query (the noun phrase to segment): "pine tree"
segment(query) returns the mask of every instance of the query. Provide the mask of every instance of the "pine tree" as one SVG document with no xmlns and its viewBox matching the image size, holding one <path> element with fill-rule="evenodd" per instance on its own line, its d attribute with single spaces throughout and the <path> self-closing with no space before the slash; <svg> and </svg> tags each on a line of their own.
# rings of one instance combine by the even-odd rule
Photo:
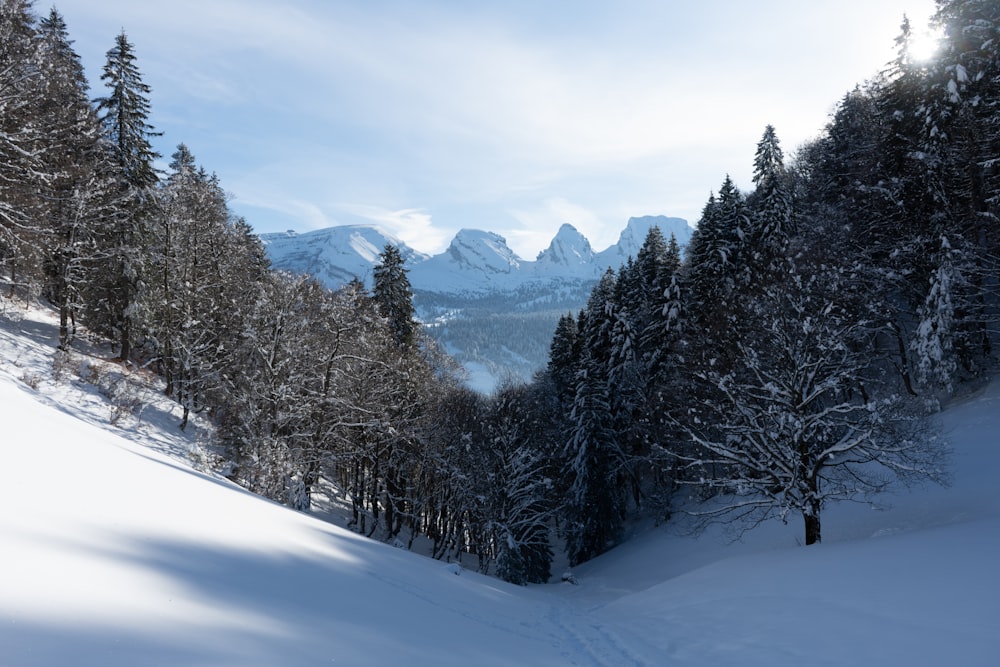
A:
<svg viewBox="0 0 1000 667">
<path fill-rule="evenodd" d="M 46 294 L 60 312 L 60 348 L 68 348 L 74 332 L 72 326 L 83 305 L 84 284 L 88 267 L 94 261 L 96 250 L 94 244 L 97 226 L 110 210 L 112 191 L 108 154 L 101 142 L 97 119 L 88 97 L 88 86 L 80 59 L 73 49 L 64 20 L 55 9 L 41 22 L 39 30 L 39 69 L 44 74 L 40 115 L 48 132 L 38 150 L 48 176 L 42 187 L 42 215 L 45 231 L 42 245 L 45 249 Z"/>
<path fill-rule="evenodd" d="M 651 388 L 659 384 L 660 375 L 670 363 L 669 356 L 681 354 L 678 345 L 681 331 L 683 306 L 680 284 L 681 256 L 679 246 L 675 237 L 671 234 L 656 280 L 659 291 L 650 297 L 648 321 L 640 336 L 644 374 Z"/>
<path fill-rule="evenodd" d="M 940 2 L 935 21 L 945 30 L 940 53 L 930 67 L 925 119 L 925 143 L 942 157 L 938 173 L 947 206 L 940 209 L 950 224 L 934 231 L 948 234 L 950 244 L 968 257 L 971 265 L 966 273 L 970 292 L 962 304 L 955 304 L 964 314 L 957 326 L 956 348 L 963 371 L 971 375 L 981 375 L 991 364 L 993 345 L 989 322 L 997 316 L 991 304 L 996 295 L 987 296 L 995 275 L 1000 239 L 995 231 L 1000 214 L 1000 179 L 996 167 L 996 156 L 1000 146 L 1000 122 L 997 117 L 1000 106 L 1000 10 L 995 3 L 982 0 L 950 0 Z M 933 252 L 937 234 L 928 249 Z"/>
<path fill-rule="evenodd" d="M 764 278 L 764 274 L 773 271 L 778 258 L 784 253 L 790 238 L 794 233 L 791 195 L 787 188 L 783 154 L 773 126 L 768 125 L 758 145 L 754 161 L 753 181 L 756 187 L 751 203 L 750 224 L 751 228 L 747 242 L 749 249 L 747 260 L 749 273 L 745 281 L 750 284 Z"/>
<path fill-rule="evenodd" d="M 717 196 L 710 196 L 691 240 L 688 252 L 688 280 L 690 287 L 692 309 L 698 311 L 705 324 L 716 316 L 736 286 L 736 273 L 746 227 L 743 197 L 727 175 Z"/>
<path fill-rule="evenodd" d="M 955 305 L 953 301 L 953 293 L 960 278 L 956 267 L 955 252 L 951 247 L 947 237 L 943 235 L 939 252 L 938 268 L 931 278 L 931 284 L 924 304 L 918 312 L 920 318 L 913 344 L 918 376 L 921 382 L 942 388 L 948 393 L 952 392 L 956 371 L 956 363 L 954 350 L 955 322 Z"/>
<path fill-rule="evenodd" d="M 553 335 L 550 350 L 547 371 L 554 385 L 557 396 L 561 403 L 568 407 L 572 402 L 575 391 L 575 378 L 582 349 L 582 345 L 579 334 L 577 321 L 571 313 L 560 317 Z"/>
<path fill-rule="evenodd" d="M 101 77 L 109 91 L 108 95 L 96 100 L 106 138 L 114 147 L 121 178 L 128 187 L 135 191 L 137 196 L 145 196 L 158 182 L 158 175 L 153 163 L 161 156 L 152 148 L 151 139 L 160 135 L 149 122 L 151 107 L 148 97 L 152 90 L 143 80 L 136 63 L 134 48 L 124 31 L 116 37 L 115 45 L 108 53 Z"/>
<path fill-rule="evenodd" d="M 36 18 L 29 0 L 0 0 L 0 262 L 10 275 L 11 289 L 24 279 L 31 278 L 40 262 L 35 251 L 35 208 L 38 204 L 37 191 L 42 185 L 43 172 L 36 149 L 44 134 L 44 129 L 39 121 L 38 106 L 42 79 L 36 56 L 37 44 L 35 29 Z"/>
<path fill-rule="evenodd" d="M 616 351 L 615 326 L 619 321 L 615 300 L 616 290 L 616 275 L 610 268 L 602 277 L 589 298 L 585 313 L 580 319 L 581 354 L 576 367 L 574 399 L 569 417 L 569 436 L 565 447 L 566 475 L 567 549 L 571 564 L 577 564 L 604 552 L 618 540 L 625 511 L 623 482 L 628 480 L 629 461 L 619 442 L 620 433 L 616 432 L 616 413 L 621 403 L 620 388 L 611 381 Z M 617 348 L 619 355 L 622 349 L 620 343 Z"/>
<path fill-rule="evenodd" d="M 374 270 L 374 299 L 380 311 L 388 320 L 397 340 L 398 345 L 405 348 L 413 345 L 415 341 L 417 324 L 414 318 L 414 310 L 412 302 L 412 290 L 403 259 L 398 249 L 394 246 L 387 244 L 379 257 L 379 263 Z"/>
<path fill-rule="evenodd" d="M 746 241 L 749 221 L 744 197 L 727 175 L 717 197 L 710 197 L 689 246 L 684 280 L 687 302 L 686 313 L 690 325 L 686 330 L 691 337 L 685 342 L 691 353 L 690 363 L 726 365 L 739 331 L 736 310 L 740 304 L 742 281 L 745 275 Z"/>
<path fill-rule="evenodd" d="M 118 341 L 120 358 L 129 360 L 139 324 L 138 303 L 144 277 L 143 257 L 151 210 L 155 203 L 154 190 L 159 178 L 153 163 L 160 155 L 152 148 L 151 139 L 159 135 L 149 123 L 150 107 L 148 96 L 151 90 L 142 80 L 132 45 L 123 31 L 116 39 L 115 46 L 109 51 L 101 78 L 109 90 L 109 94 L 97 100 L 97 106 L 106 139 L 112 147 L 118 183 L 118 212 L 104 231 L 101 241 L 106 258 L 98 273 L 102 283 L 100 298 L 103 308 L 101 323 Z"/>
<path fill-rule="evenodd" d="M 620 539 L 624 510 L 618 483 L 617 470 L 621 462 L 614 459 L 614 434 L 611 428 L 612 417 L 607 382 L 600 370 L 598 361 L 586 353 L 577 376 L 577 390 L 570 419 L 572 425 L 565 452 L 568 480 L 565 511 L 566 517 L 565 531 L 567 552 L 571 566 L 590 559 L 606 551 Z"/>
</svg>

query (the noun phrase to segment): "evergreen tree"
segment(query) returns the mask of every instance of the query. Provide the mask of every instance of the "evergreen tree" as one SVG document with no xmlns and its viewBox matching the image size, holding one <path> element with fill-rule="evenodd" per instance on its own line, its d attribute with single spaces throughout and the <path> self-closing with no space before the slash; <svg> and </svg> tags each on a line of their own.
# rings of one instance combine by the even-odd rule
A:
<svg viewBox="0 0 1000 667">
<path fill-rule="evenodd" d="M 24 279 L 31 277 L 39 263 L 35 248 L 35 208 L 38 204 L 37 192 L 42 185 L 43 173 L 36 149 L 44 134 L 37 107 L 40 95 L 39 90 L 42 80 L 36 57 L 35 17 L 29 0 L 0 0 L 0 263 L 8 272 L 12 288 Z"/>
<path fill-rule="evenodd" d="M 751 273 L 746 280 L 751 283 L 763 278 L 763 274 L 773 270 L 778 258 L 785 252 L 790 236 L 794 235 L 791 195 L 787 187 L 783 154 L 773 126 L 768 125 L 758 145 L 754 161 L 753 181 L 756 187 L 751 203 L 752 212 L 750 216 L 751 230 L 747 242 L 749 247 L 748 268 Z"/>
<path fill-rule="evenodd" d="M 379 263 L 374 270 L 374 299 L 382 315 L 388 319 L 391 328 L 395 333 L 397 343 L 402 347 L 411 347 L 415 341 L 417 324 L 414 318 L 414 310 L 412 302 L 412 290 L 402 256 L 395 246 L 387 244 L 379 257 Z"/>
<path fill-rule="evenodd" d="M 684 342 L 692 355 L 687 362 L 708 365 L 726 365 L 739 333 L 739 323 L 736 311 L 740 304 L 742 280 L 745 276 L 746 234 L 749 222 L 744 197 L 727 175 L 717 198 L 711 196 L 689 246 L 684 280 L 687 299 L 686 314 L 691 325 L 686 330 L 691 337 Z"/>
<path fill-rule="evenodd" d="M 150 107 L 148 96 L 151 90 L 142 80 L 132 45 L 123 31 L 117 36 L 114 47 L 109 50 L 101 78 L 109 90 L 108 95 L 97 100 L 97 106 L 106 139 L 111 147 L 116 166 L 119 202 L 116 215 L 102 234 L 101 242 L 106 256 L 95 281 L 100 283 L 99 299 L 103 310 L 99 325 L 117 338 L 120 358 L 129 360 L 140 318 L 137 309 L 144 276 L 143 258 L 150 217 L 155 203 L 154 189 L 159 179 L 153 162 L 160 156 L 152 147 L 151 139 L 159 135 L 149 123 Z"/>
<path fill-rule="evenodd" d="M 742 212 L 743 198 L 731 180 L 727 175 L 718 197 L 710 196 L 691 240 L 687 255 L 688 261 L 687 278 L 690 288 L 692 310 L 698 312 L 704 325 L 721 313 L 725 301 L 735 287 L 736 258 L 741 247 L 743 231 L 737 226 Z"/>
<path fill-rule="evenodd" d="M 660 384 L 660 375 L 670 363 L 669 357 L 680 353 L 678 346 L 681 330 L 683 304 L 680 285 L 681 279 L 679 273 L 682 267 L 680 249 L 675 237 L 671 235 L 656 278 L 657 292 L 652 295 L 648 306 L 649 316 L 640 338 L 644 374 L 651 388 Z"/>
<path fill-rule="evenodd" d="M 600 363 L 586 352 L 577 377 L 577 390 L 570 419 L 572 425 L 565 453 L 568 480 L 565 505 L 566 521 L 564 528 L 567 552 L 571 565 L 576 565 L 607 551 L 620 539 L 624 509 L 618 484 L 618 468 L 621 462 L 614 459 L 614 433 L 611 428 L 612 417 L 607 382 L 599 368 Z"/>
<path fill-rule="evenodd" d="M 991 364 L 993 344 L 989 323 L 996 319 L 994 282 L 1000 245 L 996 222 L 1000 217 L 1000 179 L 996 167 L 996 156 L 1000 146 L 1000 122 L 996 119 L 1000 108 L 1000 10 L 995 3 L 982 0 L 943 0 L 934 19 L 945 31 L 939 56 L 929 68 L 924 139 L 929 148 L 937 148 L 942 158 L 938 172 L 946 197 L 947 228 L 934 230 L 946 234 L 952 247 L 962 251 L 970 263 L 966 272 L 970 292 L 954 302 L 960 315 L 956 324 L 956 350 L 963 372 L 976 376 L 981 375 Z M 930 240 L 928 251 L 935 251 L 936 236 Z"/>
<path fill-rule="evenodd" d="M 160 135 L 149 122 L 151 107 L 148 97 L 152 90 L 143 80 L 136 63 L 134 48 L 124 31 L 116 37 L 114 47 L 108 51 L 107 58 L 101 77 L 109 91 L 108 95 L 96 100 L 106 138 L 113 145 L 122 181 L 139 196 L 146 196 L 158 182 L 158 175 L 153 163 L 161 156 L 152 148 L 151 139 Z"/>
<path fill-rule="evenodd" d="M 550 349 L 547 371 L 554 385 L 556 393 L 561 403 L 566 406 L 571 405 L 575 392 L 575 378 L 578 364 L 582 350 L 577 321 L 571 313 L 561 316 L 554 331 Z"/>
<path fill-rule="evenodd" d="M 581 355 L 577 363 L 574 398 L 569 418 L 569 436 L 565 446 L 566 474 L 567 550 L 571 564 L 577 564 L 604 552 L 618 540 L 625 511 L 623 482 L 628 481 L 629 462 L 619 443 L 620 434 L 616 432 L 616 410 L 620 404 L 619 388 L 613 385 L 611 374 L 616 352 L 615 325 L 619 321 L 615 303 L 616 287 L 616 274 L 610 268 L 602 277 L 590 296 L 585 313 L 580 319 Z"/>
<path fill-rule="evenodd" d="M 39 30 L 39 66 L 44 75 L 40 111 L 47 133 L 38 150 L 48 176 L 43 183 L 41 214 L 44 221 L 43 245 L 45 252 L 46 294 L 59 311 L 61 348 L 66 349 L 71 341 L 77 314 L 83 306 L 84 283 L 88 267 L 95 257 L 94 241 L 97 227 L 111 211 L 112 184 L 107 151 L 101 143 L 97 119 L 88 97 L 88 85 L 78 55 L 74 52 L 65 22 L 54 8 L 41 22 Z"/>
<path fill-rule="evenodd" d="M 918 376 L 923 383 L 941 387 L 948 393 L 952 392 L 956 369 L 956 362 L 954 352 L 954 331 L 955 308 L 953 301 L 953 291 L 959 278 L 955 258 L 955 250 L 951 248 L 947 236 L 942 236 L 939 254 L 938 268 L 931 278 L 931 284 L 925 302 L 918 312 L 920 318 L 913 344 Z"/>
</svg>

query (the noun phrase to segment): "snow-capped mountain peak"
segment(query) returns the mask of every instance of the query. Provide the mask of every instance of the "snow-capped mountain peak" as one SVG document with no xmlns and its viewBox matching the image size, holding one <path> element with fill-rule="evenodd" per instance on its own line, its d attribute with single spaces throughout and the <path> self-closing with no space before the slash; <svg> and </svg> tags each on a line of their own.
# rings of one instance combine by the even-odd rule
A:
<svg viewBox="0 0 1000 667">
<path fill-rule="evenodd" d="M 507 246 L 505 239 L 496 233 L 466 228 L 456 234 L 446 251 L 431 257 L 415 251 L 388 232 L 372 226 L 352 225 L 304 233 L 269 234 L 262 237 L 274 268 L 312 275 L 333 290 L 358 277 L 371 287 L 374 268 L 386 243 L 397 246 L 406 262 L 418 317 L 425 322 L 444 348 L 469 370 L 471 385 L 488 393 L 499 377 L 512 372 L 525 379 L 545 363 L 553 331 L 560 316 L 583 307 L 594 284 L 608 268 L 616 269 L 638 253 L 651 226 L 658 225 L 667 239 L 673 233 L 682 247 L 688 243 L 692 230 L 684 220 L 662 216 L 631 217 L 617 244 L 596 254 L 587 238 L 571 224 L 563 224 L 547 248 L 533 261 L 523 260 Z"/>
<path fill-rule="evenodd" d="M 463 229 L 458 232 L 447 250 L 448 258 L 463 268 L 483 271 L 487 273 L 510 273 L 518 269 L 522 261 L 507 245 L 505 239 L 496 233 L 470 229 Z"/>
<path fill-rule="evenodd" d="M 378 262 L 378 257 L 387 244 L 399 248 L 401 256 L 410 265 L 425 261 L 429 256 L 406 245 L 401 239 L 381 228 L 370 225 L 345 225 L 301 233 L 292 232 L 264 234 L 260 237 L 275 268 L 297 273 L 310 274 L 331 288 L 340 286 L 355 278 L 370 279 L 374 265 Z"/>
<path fill-rule="evenodd" d="M 588 266 L 593 262 L 594 252 L 588 239 L 569 223 L 565 223 L 560 228 L 548 247 L 539 254 L 537 260 L 538 267 L 543 268 L 557 267 L 571 269 L 573 267 Z"/>
<path fill-rule="evenodd" d="M 684 219 L 680 218 L 663 216 L 640 216 L 630 218 L 625 228 L 620 234 L 618 242 L 597 255 L 598 265 L 605 269 L 609 267 L 616 268 L 626 263 L 629 257 L 636 258 L 650 230 L 654 226 L 658 227 L 664 238 L 668 240 L 672 234 L 683 248 L 690 239 L 693 230 Z"/>
</svg>

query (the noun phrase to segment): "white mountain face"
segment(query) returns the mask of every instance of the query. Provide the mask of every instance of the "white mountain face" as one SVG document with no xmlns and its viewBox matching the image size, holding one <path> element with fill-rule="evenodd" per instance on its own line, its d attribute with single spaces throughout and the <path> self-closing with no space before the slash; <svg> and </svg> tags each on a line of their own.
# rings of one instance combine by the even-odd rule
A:
<svg viewBox="0 0 1000 667">
<path fill-rule="evenodd" d="M 506 373 L 526 380 L 546 363 L 552 334 L 560 316 L 583 308 L 596 281 L 609 267 L 617 270 L 630 256 L 635 257 L 651 227 L 656 225 L 667 239 L 672 233 L 682 247 L 686 246 L 693 230 L 684 219 L 661 216 L 631 217 L 616 244 L 596 253 L 584 235 L 570 224 L 563 224 L 547 248 L 533 261 L 524 260 L 508 247 L 504 238 L 496 233 L 471 229 L 459 230 L 446 251 L 433 257 L 414 250 L 392 234 L 374 226 L 354 225 L 336 227 L 299 234 L 292 232 L 261 235 L 274 268 L 313 276 L 333 290 L 357 277 L 371 287 L 373 269 L 385 244 L 397 246 L 406 261 L 417 313 L 433 336 L 468 370 L 470 386 L 488 393 Z"/>
<path fill-rule="evenodd" d="M 411 264 L 426 261 L 430 256 L 412 249 L 392 234 L 378 227 L 365 225 L 344 225 L 300 234 L 293 231 L 260 235 L 274 268 L 300 274 L 310 274 L 332 290 L 358 278 L 371 285 L 372 271 L 377 262 L 379 255 L 387 244 L 398 247 L 404 259 Z"/>
<path fill-rule="evenodd" d="M 596 263 L 602 272 L 609 267 L 617 270 L 620 266 L 624 265 L 630 256 L 635 258 L 643 244 L 650 229 L 655 226 L 659 228 L 665 239 L 669 239 L 672 233 L 682 248 L 688 244 L 693 230 L 684 219 L 675 217 L 657 216 L 643 216 L 630 218 L 617 243 L 596 255 Z"/>
<path fill-rule="evenodd" d="M 422 261 L 409 263 L 410 281 L 415 291 L 455 294 L 479 294 L 512 288 L 522 281 L 524 274 L 522 268 L 523 260 L 506 245 L 506 240 L 498 234 L 476 230 L 462 229 L 455 237 L 445 252 Z"/>
<path fill-rule="evenodd" d="M 578 277 L 593 278 L 595 254 L 589 242 L 575 227 L 568 223 L 562 225 L 548 247 L 539 254 L 535 263 L 535 269 L 538 274 L 561 275 L 565 277 Z"/>
</svg>

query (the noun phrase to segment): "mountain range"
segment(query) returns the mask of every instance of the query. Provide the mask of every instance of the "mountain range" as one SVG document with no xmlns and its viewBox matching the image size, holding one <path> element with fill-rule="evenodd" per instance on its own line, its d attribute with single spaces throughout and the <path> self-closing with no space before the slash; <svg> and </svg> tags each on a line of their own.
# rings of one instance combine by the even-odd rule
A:
<svg viewBox="0 0 1000 667">
<path fill-rule="evenodd" d="M 616 244 L 596 252 L 587 238 L 569 223 L 562 225 L 548 246 L 533 261 L 520 258 L 499 234 L 473 229 L 460 229 L 444 252 L 433 256 L 419 252 L 389 232 L 374 225 L 345 225 L 302 233 L 292 232 L 260 235 L 274 268 L 313 276 L 330 289 L 338 288 L 356 277 L 371 286 L 372 273 L 386 244 L 398 247 L 408 269 L 417 316 L 439 342 L 468 372 L 470 386 L 488 393 L 505 375 L 526 380 L 546 362 L 552 334 L 560 315 L 583 308 L 594 284 L 608 268 L 617 269 L 637 253 L 651 228 L 656 225 L 667 239 L 672 234 L 683 248 L 688 242 L 693 230 L 683 218 L 660 216 L 630 217 Z"/>
</svg>

